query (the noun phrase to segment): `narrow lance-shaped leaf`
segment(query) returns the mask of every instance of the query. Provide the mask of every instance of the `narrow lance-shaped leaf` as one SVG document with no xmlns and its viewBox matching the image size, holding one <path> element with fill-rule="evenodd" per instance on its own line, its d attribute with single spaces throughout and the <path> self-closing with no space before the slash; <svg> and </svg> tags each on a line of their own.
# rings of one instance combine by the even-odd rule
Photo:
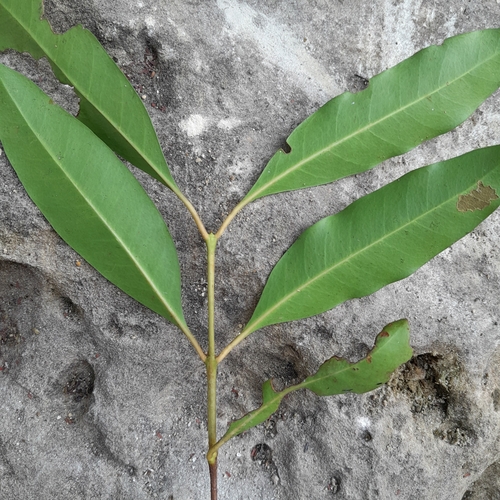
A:
<svg viewBox="0 0 500 500">
<path fill-rule="evenodd" d="M 263 402 L 261 406 L 231 424 L 228 430 L 221 440 L 208 452 L 209 456 L 217 451 L 217 449 L 230 439 L 255 426 L 267 420 L 278 408 L 282 400 L 287 394 L 300 389 L 308 389 L 320 396 L 329 396 L 348 392 L 361 393 L 368 392 L 377 388 L 388 381 L 392 373 L 402 364 L 409 360 L 412 355 L 412 350 L 409 344 L 409 330 L 407 320 L 400 320 L 386 326 L 377 337 L 374 347 L 366 357 L 358 362 L 352 363 L 344 359 L 334 357 L 323 363 L 317 372 L 298 384 L 287 388 L 279 392 L 275 391 L 270 380 L 266 381 L 263 386 Z"/>
<path fill-rule="evenodd" d="M 84 125 L 62 109 L 25 77 L 0 64 L 0 141 L 10 161 L 31 198 L 61 237 L 103 275 L 135 299 L 179 326 L 183 331 L 187 330 L 181 307 L 180 272 L 174 243 L 160 214 L 139 183 L 108 147 Z"/>
<path fill-rule="evenodd" d="M 240 336 L 244 337 L 254 331 L 267 325 L 304 318 L 326 311 L 349 299 L 366 296 L 390 283 L 407 277 L 440 252 L 471 231 L 500 205 L 500 145 L 477 150 L 456 158 L 412 171 L 401 178 L 356 201 L 338 214 L 324 218 L 305 231 L 283 256 L 272 271 L 254 313 Z"/>
<path fill-rule="evenodd" d="M 74 87 L 77 94 L 80 98 L 80 111 L 78 118 L 99 136 L 109 147 L 136 166 L 162 182 L 173 190 L 179 191 L 170 173 L 148 114 L 141 100 L 127 79 L 91 33 L 79 25 L 60 35 L 54 34 L 46 20 L 41 20 L 42 10 L 42 0 L 0 0 L 0 51 L 10 48 L 22 52 L 28 52 L 36 59 L 46 56 L 59 80 Z"/>
<path fill-rule="evenodd" d="M 365 171 L 386 159 L 406 152 L 424 141 L 449 131 L 464 121 L 500 84 L 500 29 L 473 32 L 447 39 L 442 46 L 428 47 L 394 67 L 372 78 L 367 89 L 356 94 L 347 92 L 331 100 L 296 128 L 287 140 L 291 150 L 288 154 L 280 150 L 274 155 L 253 187 L 244 199 L 243 204 L 270 194 L 329 183 L 346 176 Z"/>
</svg>

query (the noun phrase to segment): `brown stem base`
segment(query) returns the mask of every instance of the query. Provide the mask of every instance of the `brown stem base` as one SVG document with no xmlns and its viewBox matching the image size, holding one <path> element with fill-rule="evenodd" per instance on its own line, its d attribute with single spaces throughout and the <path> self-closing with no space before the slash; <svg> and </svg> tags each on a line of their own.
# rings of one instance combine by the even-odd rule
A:
<svg viewBox="0 0 500 500">
<path fill-rule="evenodd" d="M 217 500 L 217 462 L 216 460 L 213 464 L 209 463 L 210 483 L 211 487 L 210 492 L 211 490 L 211 500 Z"/>
</svg>

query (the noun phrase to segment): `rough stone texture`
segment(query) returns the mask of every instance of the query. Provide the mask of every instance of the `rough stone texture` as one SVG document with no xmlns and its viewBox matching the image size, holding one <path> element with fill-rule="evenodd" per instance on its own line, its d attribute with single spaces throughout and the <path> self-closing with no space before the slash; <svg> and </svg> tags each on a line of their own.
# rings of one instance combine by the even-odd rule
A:
<svg viewBox="0 0 500 500">
<path fill-rule="evenodd" d="M 410 319 L 415 356 L 387 386 L 371 394 L 320 399 L 306 392 L 290 396 L 271 421 L 230 442 L 220 452 L 220 499 L 476 499 L 500 499 L 500 326 L 500 214 L 496 212 L 472 233 L 410 277 L 362 300 L 354 300 L 317 317 L 256 332 L 220 366 L 219 434 L 228 423 L 259 404 L 261 383 L 271 376 L 280 384 L 296 382 L 333 354 L 361 358 L 383 325 L 404 316 Z M 204 459 L 206 435 L 204 368 L 179 331 L 117 290 L 81 259 L 58 238 L 25 193 L 0 148 L 0 498 L 5 499 L 208 499 L 208 473 Z M 371 2 L 256 0 L 181 1 L 177 0 L 51 0 L 46 3 L 47 16 L 59 32 L 80 22 L 95 34 L 143 96 L 176 181 L 197 207 L 209 229 L 214 230 L 257 178 L 264 165 L 296 125 L 328 99 L 346 90 L 362 90 L 367 79 L 421 49 L 458 33 L 500 25 L 500 4 L 495 0 L 375 0 Z M 305 227 L 411 169 L 500 141 L 500 95 L 496 94 L 458 129 L 368 172 L 326 186 L 264 198 L 244 208 L 220 243 L 217 266 L 217 323 L 219 348 L 231 339 L 249 317 L 272 266 Z M 183 301 L 188 322 L 204 346 L 206 330 L 205 249 L 181 203 L 167 190 L 139 173 L 140 179 L 166 218 L 177 244 L 183 277 Z M 0 60 L 29 76 L 73 112 L 78 108 L 70 89 L 56 84 L 46 63 L 8 52 Z"/>
</svg>

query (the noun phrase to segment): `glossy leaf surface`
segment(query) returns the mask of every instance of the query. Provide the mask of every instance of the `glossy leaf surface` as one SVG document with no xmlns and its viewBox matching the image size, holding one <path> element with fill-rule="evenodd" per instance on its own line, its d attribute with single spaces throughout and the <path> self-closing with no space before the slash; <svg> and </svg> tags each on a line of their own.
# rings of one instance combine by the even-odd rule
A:
<svg viewBox="0 0 500 500">
<path fill-rule="evenodd" d="M 36 59 L 46 56 L 59 80 L 63 83 L 73 86 L 80 100 L 80 111 L 78 118 L 92 130 L 113 150 L 136 166 L 162 182 L 174 190 L 178 190 L 167 166 L 149 116 L 141 100 L 127 79 L 89 30 L 77 26 L 60 35 L 54 34 L 46 20 L 41 20 L 42 10 L 42 0 L 0 0 L 0 50 L 13 49 L 22 52 L 28 52 Z"/>
<path fill-rule="evenodd" d="M 241 335 L 245 336 L 263 326 L 307 317 L 326 311 L 349 299 L 366 296 L 390 283 L 407 277 L 440 252 L 471 231 L 500 205 L 500 145 L 477 150 L 456 158 L 412 171 L 401 178 L 356 201 L 338 214 L 324 218 L 306 230 L 290 248 L 276 265 L 270 276 L 254 313 Z"/>
<path fill-rule="evenodd" d="M 132 297 L 184 329 L 185 323 L 181 307 L 180 272 L 174 243 L 160 214 L 139 183 L 108 147 L 84 125 L 60 108 L 29 80 L 0 64 L 0 141 L 10 161 L 29 195 L 60 236 L 104 276 Z"/>
<path fill-rule="evenodd" d="M 404 153 L 424 141 L 453 129 L 467 118 L 500 84 L 500 29 L 473 32 L 447 39 L 442 46 L 428 47 L 394 67 L 372 78 L 367 89 L 356 94 L 347 92 L 331 100 L 297 127 L 287 140 L 292 152 L 279 151 L 274 155 L 253 187 L 244 199 L 245 203 L 270 194 L 329 183 L 346 176 L 365 171 L 386 159 Z"/>
<path fill-rule="evenodd" d="M 261 406 L 231 424 L 227 432 L 217 444 L 218 448 L 233 437 L 267 420 L 278 408 L 283 398 L 291 392 L 301 389 L 308 389 L 320 396 L 329 396 L 348 392 L 363 393 L 368 392 L 377 388 L 388 381 L 392 373 L 402 364 L 409 360 L 412 355 L 412 350 L 409 344 L 409 329 L 407 320 L 400 320 L 386 326 L 378 336 L 374 347 L 366 357 L 358 362 L 352 363 L 342 358 L 334 357 L 323 363 L 317 372 L 298 384 L 277 392 L 273 389 L 271 380 L 266 381 L 263 386 L 263 402 Z"/>
</svg>

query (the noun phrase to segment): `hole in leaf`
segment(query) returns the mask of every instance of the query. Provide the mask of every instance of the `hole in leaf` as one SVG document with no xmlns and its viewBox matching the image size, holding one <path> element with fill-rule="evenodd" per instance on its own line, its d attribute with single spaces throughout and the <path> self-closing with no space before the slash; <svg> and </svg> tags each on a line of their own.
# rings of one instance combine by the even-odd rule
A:
<svg viewBox="0 0 500 500">
<path fill-rule="evenodd" d="M 288 154 L 292 151 L 292 149 L 291 147 L 286 140 L 285 140 L 281 146 L 280 148 L 283 153 Z"/>
<path fill-rule="evenodd" d="M 468 194 L 459 196 L 457 204 L 457 210 L 461 212 L 481 210 L 488 206 L 492 201 L 498 199 L 498 196 L 495 191 L 491 186 L 486 186 L 480 181 L 478 181 L 477 188 L 472 190 Z"/>
</svg>

